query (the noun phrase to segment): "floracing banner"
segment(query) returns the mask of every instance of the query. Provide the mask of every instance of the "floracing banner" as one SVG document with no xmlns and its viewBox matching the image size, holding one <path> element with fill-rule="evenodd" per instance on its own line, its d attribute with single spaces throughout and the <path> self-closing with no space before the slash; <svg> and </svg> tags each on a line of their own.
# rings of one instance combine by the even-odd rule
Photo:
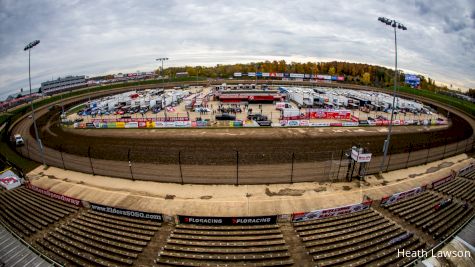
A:
<svg viewBox="0 0 475 267">
<path fill-rule="evenodd" d="M 446 183 L 452 180 L 456 177 L 456 173 L 452 171 L 450 175 L 447 176 L 437 180 L 433 182 L 432 183 L 432 188 L 434 188 Z"/>
<path fill-rule="evenodd" d="M 191 224 L 199 224 L 222 225 L 248 225 L 271 224 L 275 224 L 277 221 L 277 215 L 269 216 L 245 217 L 208 217 L 186 216 L 178 215 L 178 219 L 180 223 Z"/>
<path fill-rule="evenodd" d="M 309 212 L 295 213 L 292 216 L 292 222 L 296 222 L 319 219 L 337 216 L 350 213 L 361 211 L 367 209 L 371 206 L 372 200 L 365 202 L 351 205 L 334 208 L 317 210 Z"/>
<path fill-rule="evenodd" d="M 407 191 L 403 192 L 396 193 L 390 196 L 383 197 L 381 200 L 380 206 L 381 205 L 389 205 L 398 201 L 421 193 L 426 190 L 427 186 L 428 185 L 424 185 L 424 186 L 414 188 Z"/>
<path fill-rule="evenodd" d="M 60 200 L 64 202 L 78 206 L 82 206 L 82 204 L 81 200 L 55 193 L 45 189 L 40 188 L 35 186 L 30 183 L 28 183 L 27 182 L 26 187 L 34 191 L 52 198 Z"/>
<path fill-rule="evenodd" d="M 136 218 L 143 219 L 147 219 L 157 221 L 163 221 L 163 217 L 162 214 L 156 213 L 152 213 L 140 211 L 136 211 L 118 208 L 107 206 L 91 203 L 90 202 L 90 207 L 91 209 L 99 212 L 108 213 L 121 216 Z"/>
</svg>

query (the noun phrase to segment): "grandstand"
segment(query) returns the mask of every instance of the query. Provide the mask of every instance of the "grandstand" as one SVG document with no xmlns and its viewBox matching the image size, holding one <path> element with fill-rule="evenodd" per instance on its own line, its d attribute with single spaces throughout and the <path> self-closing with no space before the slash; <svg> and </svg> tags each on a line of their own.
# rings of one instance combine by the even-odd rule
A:
<svg viewBox="0 0 475 267">
<path fill-rule="evenodd" d="M 397 251 L 404 249 L 414 251 L 420 249 L 424 249 L 426 246 L 417 236 L 404 230 L 399 226 L 374 210 L 370 208 L 365 210 L 340 216 L 294 223 L 294 228 L 303 241 L 304 245 L 318 266 L 322 266 L 339 265 L 343 264 L 349 266 L 386 266 L 392 264 L 403 265 L 413 260 L 410 257 L 404 258 L 397 258 Z"/>
<path fill-rule="evenodd" d="M 281 231 L 277 224 L 245 226 L 216 226 L 189 224 L 178 224 L 171 234 L 166 244 L 159 253 L 156 262 L 161 264 L 191 266 L 216 266 L 221 264 L 223 266 L 288 266 L 294 263 L 289 252 Z"/>
<path fill-rule="evenodd" d="M 132 265 L 144 248 L 159 229 L 161 224 L 145 220 L 127 218 L 111 215 L 89 210 L 82 212 L 79 216 L 49 232 L 44 238 L 37 241 L 40 249 L 57 261 L 65 265 L 71 265 L 69 264 L 84 266 L 92 263 L 97 265 L 110 266 L 118 264 Z"/>
<path fill-rule="evenodd" d="M 445 195 L 439 194 L 432 191 L 427 191 L 425 192 L 391 205 L 385 206 L 388 210 L 411 224 L 413 224 L 430 234 L 437 240 L 442 240 L 451 235 L 453 231 L 454 231 L 468 220 L 473 213 L 473 207 L 466 203 L 462 203 Z"/>
<path fill-rule="evenodd" d="M 160 214 L 126 210 L 87 202 L 54 193 L 29 184 L 10 190 L 0 190 L 0 219 L 5 228 L 0 233 L 0 241 L 12 248 L 1 261 L 24 263 L 30 262 L 42 267 L 52 263 L 68 266 L 260 266 L 403 266 L 415 260 L 416 256 L 398 257 L 398 250 L 417 251 L 430 249 L 439 243 L 451 237 L 474 217 L 473 199 L 475 171 L 470 168 L 435 181 L 429 186 L 422 186 L 384 198 L 380 202 L 371 200 L 351 205 L 290 215 L 276 215 L 260 217 L 221 217 L 205 217 L 173 216 L 164 221 L 164 217 Z M 5 231 L 10 230 L 49 262 L 45 262 L 28 249 L 14 242 L 14 238 Z"/>
</svg>

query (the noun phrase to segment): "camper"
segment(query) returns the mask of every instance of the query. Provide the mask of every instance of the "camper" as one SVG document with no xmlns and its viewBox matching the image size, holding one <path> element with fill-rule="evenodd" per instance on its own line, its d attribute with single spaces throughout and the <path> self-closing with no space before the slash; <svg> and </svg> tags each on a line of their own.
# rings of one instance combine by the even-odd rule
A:
<svg viewBox="0 0 475 267">
<path fill-rule="evenodd" d="M 276 102 L 276 109 L 279 110 L 285 109 L 292 108 L 291 104 L 287 102 Z"/>
</svg>

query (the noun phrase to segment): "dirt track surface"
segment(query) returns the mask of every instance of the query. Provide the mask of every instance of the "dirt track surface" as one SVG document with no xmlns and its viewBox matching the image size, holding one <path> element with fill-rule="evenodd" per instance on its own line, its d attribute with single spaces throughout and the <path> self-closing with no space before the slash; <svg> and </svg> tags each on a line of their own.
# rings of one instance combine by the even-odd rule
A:
<svg viewBox="0 0 475 267">
<path fill-rule="evenodd" d="M 38 114 L 42 140 L 46 147 L 46 156 L 51 165 L 87 172 L 94 172 L 113 176 L 162 181 L 199 183 L 203 182 L 232 183 L 236 180 L 243 183 L 288 182 L 289 176 L 296 181 L 315 181 L 319 179 L 341 178 L 346 171 L 341 161 L 342 151 L 358 144 L 368 147 L 375 157 L 373 171 L 380 160 L 381 149 L 388 130 L 384 127 L 358 128 L 285 128 L 251 129 L 157 129 L 147 130 L 125 129 L 121 130 L 103 129 L 64 129 L 57 126 L 59 109 L 48 112 L 45 107 Z M 409 153 L 409 156 L 401 157 L 397 163 L 396 158 L 390 162 L 398 164 L 396 168 L 403 168 L 409 164 L 419 164 L 447 156 L 446 150 L 455 153 L 464 152 L 471 142 L 455 142 L 469 138 L 472 134 L 473 119 L 449 107 L 451 114 L 451 124 L 447 127 L 397 126 L 393 128 L 394 134 L 391 140 L 390 154 Z M 25 119 L 18 124 L 14 130 L 32 139 L 31 119 Z M 33 142 L 28 155 L 39 161 L 39 153 Z M 450 143 L 455 143 L 450 147 L 416 153 L 417 150 L 442 146 Z M 236 165 L 247 166 L 239 168 L 239 175 L 235 175 Z M 129 175 L 128 160 L 132 162 Z M 295 169 L 289 165 L 295 161 Z M 22 153 L 26 154 L 24 147 Z"/>
</svg>

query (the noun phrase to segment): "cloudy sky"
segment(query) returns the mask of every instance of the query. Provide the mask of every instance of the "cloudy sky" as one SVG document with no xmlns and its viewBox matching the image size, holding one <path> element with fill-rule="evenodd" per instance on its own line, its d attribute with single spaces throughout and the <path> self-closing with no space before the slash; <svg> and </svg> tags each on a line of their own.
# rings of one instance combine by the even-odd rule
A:
<svg viewBox="0 0 475 267">
<path fill-rule="evenodd" d="M 392 29 L 376 20 L 379 15 L 395 19 L 407 26 L 408 31 L 398 33 L 398 64 L 402 69 L 430 76 L 439 82 L 453 84 L 454 88 L 467 87 L 475 88 L 475 0 L 429 1 L 411 0 L 389 1 L 322 1 L 318 0 L 286 1 L 247 0 L 233 1 L 206 0 L 200 1 L 145 1 L 86 1 L 0 0 L 0 99 L 23 88 L 28 89 L 28 55 L 23 50 L 24 46 L 37 38 L 42 42 L 32 50 L 32 83 L 34 88 L 44 81 L 66 75 L 95 75 L 121 72 L 150 71 L 158 67 L 154 59 L 158 57 L 170 57 L 165 66 L 206 65 L 280 59 L 291 61 L 329 61 L 336 60 L 366 63 L 394 67 L 394 42 Z"/>
</svg>

